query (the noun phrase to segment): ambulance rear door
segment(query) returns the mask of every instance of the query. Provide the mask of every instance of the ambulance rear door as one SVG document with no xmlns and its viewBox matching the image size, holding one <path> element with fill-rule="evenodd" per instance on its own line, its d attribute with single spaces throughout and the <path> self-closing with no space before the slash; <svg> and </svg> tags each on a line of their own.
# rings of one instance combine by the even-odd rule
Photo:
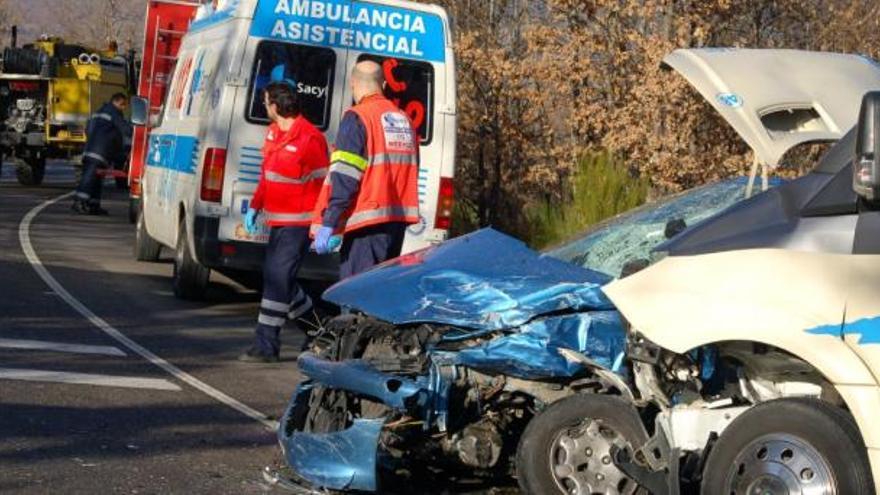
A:
<svg viewBox="0 0 880 495">
<path fill-rule="evenodd" d="M 420 222 L 410 227 L 404 246 L 404 253 L 446 239 L 451 218 L 456 124 L 454 62 L 446 12 L 441 7 L 402 1 L 344 1 L 282 2 L 261 0 L 252 28 L 252 35 L 298 46 L 308 46 L 310 51 L 332 50 L 336 54 L 337 70 L 330 108 L 331 121 L 329 127 L 323 127 L 331 144 L 334 140 L 340 114 L 352 106 L 352 97 L 347 77 L 354 65 L 360 60 L 372 59 L 382 63 L 388 82 L 385 94 L 410 116 L 419 131 L 421 143 L 421 164 L 419 176 Z M 306 94 L 323 81 L 315 81 L 314 68 L 297 75 L 297 83 L 306 85 Z M 302 64 L 312 59 L 306 56 L 298 63 Z M 247 155 L 255 161 L 259 156 Z"/>
<path fill-rule="evenodd" d="M 227 182 L 231 195 L 230 201 L 232 212 L 221 222 L 220 240 L 265 243 L 268 239 L 268 228 L 263 224 L 256 235 L 250 236 L 243 227 L 243 217 L 248 208 L 259 179 L 263 155 L 261 150 L 270 124 L 263 102 L 263 90 L 276 76 L 281 75 L 295 84 L 305 116 L 332 141 L 338 128 L 341 109 L 340 95 L 341 73 L 345 65 L 345 51 L 329 47 L 301 44 L 271 38 L 272 26 L 264 21 L 274 8 L 277 2 L 260 1 L 258 5 L 247 42 L 246 51 L 239 78 L 246 82 L 237 94 L 234 107 L 233 122 L 227 153 Z"/>
</svg>

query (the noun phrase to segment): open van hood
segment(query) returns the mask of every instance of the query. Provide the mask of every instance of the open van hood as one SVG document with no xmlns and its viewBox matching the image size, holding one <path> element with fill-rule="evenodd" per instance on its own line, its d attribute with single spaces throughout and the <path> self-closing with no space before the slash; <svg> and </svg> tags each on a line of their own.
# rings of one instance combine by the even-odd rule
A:
<svg viewBox="0 0 880 495">
<path fill-rule="evenodd" d="M 677 71 L 719 112 L 753 150 L 759 162 L 775 168 L 788 150 L 801 143 L 838 140 L 856 123 L 862 96 L 870 90 L 880 89 L 880 66 L 863 56 L 793 50 L 760 49 L 705 48 L 675 50 L 664 58 L 663 66 Z"/>
</svg>

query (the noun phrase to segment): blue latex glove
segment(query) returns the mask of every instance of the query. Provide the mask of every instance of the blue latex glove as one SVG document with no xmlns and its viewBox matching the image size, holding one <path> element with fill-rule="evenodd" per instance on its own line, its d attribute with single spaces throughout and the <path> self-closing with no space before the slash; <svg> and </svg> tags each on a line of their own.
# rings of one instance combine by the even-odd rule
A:
<svg viewBox="0 0 880 495">
<path fill-rule="evenodd" d="M 260 212 L 260 211 L 252 208 L 248 208 L 247 212 L 244 219 L 244 225 L 246 232 L 250 235 L 254 235 L 258 232 L 257 223 L 257 218 Z"/>
<path fill-rule="evenodd" d="M 316 233 L 313 247 L 316 253 L 321 254 L 327 254 L 331 252 L 333 248 L 330 244 L 331 239 L 333 236 L 333 227 L 321 226 Z"/>
<path fill-rule="evenodd" d="M 338 251 L 341 247 L 342 243 L 342 235 L 335 235 L 330 238 L 328 243 L 330 251 L 334 252 Z"/>
</svg>

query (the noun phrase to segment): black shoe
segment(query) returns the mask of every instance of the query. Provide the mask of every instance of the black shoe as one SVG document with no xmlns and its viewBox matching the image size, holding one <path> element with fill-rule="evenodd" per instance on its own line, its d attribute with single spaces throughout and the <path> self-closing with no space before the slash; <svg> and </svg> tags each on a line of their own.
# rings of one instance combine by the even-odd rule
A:
<svg viewBox="0 0 880 495">
<path fill-rule="evenodd" d="M 262 353 L 254 347 L 252 347 L 237 357 L 240 362 L 255 363 L 277 363 L 280 358 L 276 355 L 270 355 Z"/>
</svg>

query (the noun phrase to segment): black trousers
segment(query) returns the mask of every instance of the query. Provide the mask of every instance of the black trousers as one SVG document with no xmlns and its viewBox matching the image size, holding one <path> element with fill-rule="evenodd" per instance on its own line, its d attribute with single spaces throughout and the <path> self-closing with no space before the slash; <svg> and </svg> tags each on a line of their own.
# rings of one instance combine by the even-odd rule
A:
<svg viewBox="0 0 880 495">
<path fill-rule="evenodd" d="M 93 158 L 87 157 L 82 158 L 82 175 L 79 183 L 76 189 L 75 197 L 89 204 L 96 205 L 100 205 L 103 185 L 103 178 L 99 177 L 97 173 L 98 168 L 107 168 L 109 166 Z"/>
<path fill-rule="evenodd" d="M 407 226 L 407 224 L 399 222 L 392 222 L 364 228 L 348 233 L 344 237 L 340 252 L 341 261 L 340 272 L 340 278 L 343 279 L 363 272 L 380 263 L 399 256 L 401 251 Z"/>
<path fill-rule="evenodd" d="M 297 274 L 310 244 L 308 227 L 272 227 L 263 268 L 263 293 L 256 332 L 256 346 L 260 352 L 266 355 L 278 355 L 280 351 L 280 331 L 287 320 L 293 320 L 300 317 L 312 308 L 312 302 L 297 281 Z"/>
</svg>

